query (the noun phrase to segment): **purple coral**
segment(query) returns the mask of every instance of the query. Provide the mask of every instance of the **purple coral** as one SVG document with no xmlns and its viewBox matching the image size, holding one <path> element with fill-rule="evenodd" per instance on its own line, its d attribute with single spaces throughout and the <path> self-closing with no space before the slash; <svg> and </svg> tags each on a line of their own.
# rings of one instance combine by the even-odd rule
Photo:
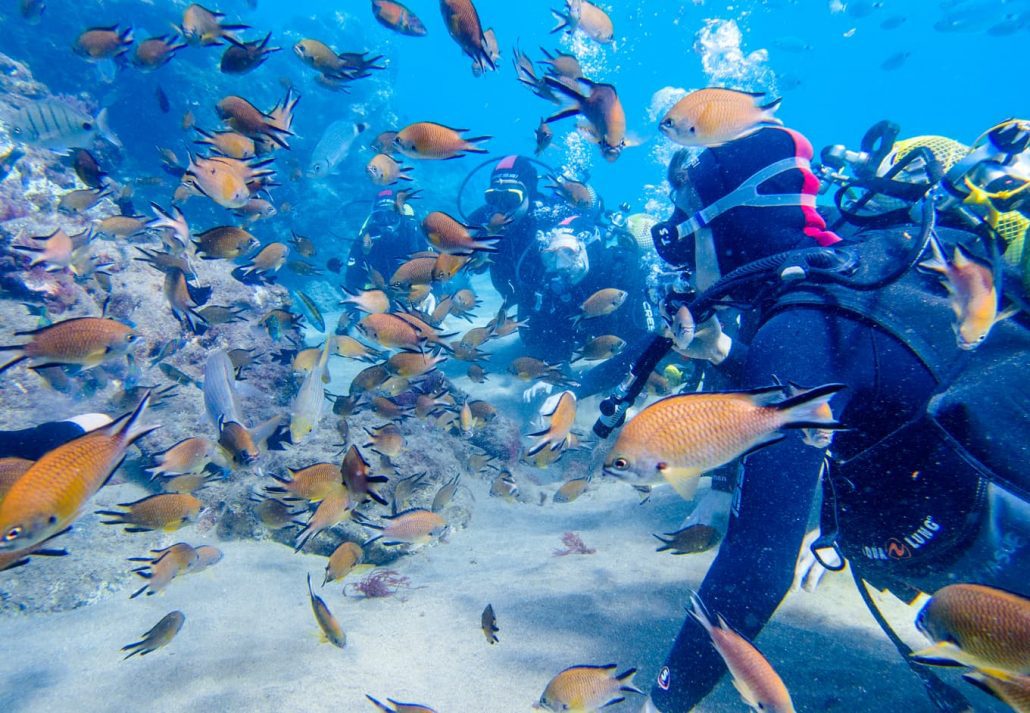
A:
<svg viewBox="0 0 1030 713">
<path fill-rule="evenodd" d="M 595 549 L 587 547 L 580 536 L 573 532 L 569 531 L 564 533 L 562 537 L 562 542 L 565 546 L 564 549 L 556 549 L 553 553 L 554 556 L 564 556 L 572 554 L 582 554 L 584 555 L 596 553 Z"/>
<path fill-rule="evenodd" d="M 367 598 L 379 598 L 393 596 L 401 589 L 410 589 L 410 579 L 391 569 L 380 569 L 369 574 L 357 582 L 344 587 L 344 593 L 349 596 L 357 594 Z"/>
</svg>

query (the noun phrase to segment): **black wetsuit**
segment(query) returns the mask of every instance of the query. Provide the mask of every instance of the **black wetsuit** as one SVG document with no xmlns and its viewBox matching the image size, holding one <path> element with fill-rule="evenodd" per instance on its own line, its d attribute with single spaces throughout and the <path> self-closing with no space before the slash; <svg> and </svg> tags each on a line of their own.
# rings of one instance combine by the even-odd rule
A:
<svg viewBox="0 0 1030 713">
<path fill-rule="evenodd" d="M 59 446 L 83 434 L 83 428 L 71 421 L 48 422 L 35 427 L 14 431 L 0 431 L 0 458 L 14 457 L 37 461 L 41 456 Z"/>
<path fill-rule="evenodd" d="M 925 432 L 915 427 L 884 449 L 869 450 L 890 434 L 921 416 L 950 364 L 964 357 L 954 346 L 947 303 L 932 279 L 922 299 L 909 300 L 907 308 L 894 311 L 891 290 L 857 296 L 850 305 L 846 292 L 836 292 L 819 305 L 811 294 L 785 300 L 767 312 L 751 341 L 742 368 L 742 387 L 768 386 L 775 379 L 813 385 L 837 382 L 849 386 L 830 401 L 834 413 L 850 430 L 836 434 L 832 447 L 826 499 L 840 527 L 838 542 L 854 568 L 865 578 L 905 595 L 920 590 L 931 592 L 958 574 L 958 563 L 968 564 L 966 579 L 1030 594 L 1030 523 L 1017 524 L 1012 551 L 1005 554 L 1008 568 L 991 570 L 990 552 L 969 556 L 995 525 L 985 514 L 986 482 L 965 463 L 946 457 Z M 698 593 L 707 607 L 748 638 L 756 637 L 791 587 L 796 559 L 809 522 L 825 454 L 805 444 L 795 432 L 780 443 L 754 453 L 745 460 L 736 483 L 726 537 Z M 688 617 L 650 694 L 659 710 L 667 713 L 690 710 L 710 691 L 727 669 L 702 628 Z M 1013 423 L 1005 448 L 1025 448 L 1026 435 Z M 1006 367 L 1024 375 L 1030 364 L 1026 350 L 1014 352 L 1021 365 Z M 994 341 L 1004 349 L 1006 335 L 992 333 L 984 350 Z M 1026 403 L 1028 387 L 1024 382 L 1021 395 L 1005 394 Z M 879 299 L 892 306 L 878 318 Z M 1010 325 L 1025 344 L 1024 327 Z M 936 345 L 920 343 L 927 334 Z"/>
<path fill-rule="evenodd" d="M 639 268 L 640 256 L 635 247 L 619 243 L 608 246 L 598 239 L 587 246 L 589 269 L 587 274 L 578 284 L 570 285 L 552 279 L 541 260 L 537 232 L 553 229 L 564 217 L 573 215 L 566 206 L 539 206 L 525 218 L 506 229 L 491 260 L 491 280 L 503 299 L 518 306 L 518 320 L 528 320 L 528 325 L 519 330 L 527 355 L 555 364 L 573 359 L 575 350 L 597 336 L 616 335 L 628 344 L 620 354 L 597 365 L 581 375 L 575 391 L 579 397 L 585 397 L 613 387 L 624 378 L 631 362 L 647 340 L 649 333 L 656 330 L 657 315 L 646 299 L 644 276 Z M 574 322 L 582 303 L 597 291 L 605 288 L 616 288 L 627 292 L 626 301 L 610 315 Z M 488 210 L 483 207 L 469 217 L 473 224 L 486 219 Z"/>
<path fill-rule="evenodd" d="M 405 216 L 399 218 L 399 222 L 393 228 L 386 228 L 382 234 L 372 238 L 370 246 L 366 252 L 364 237 L 359 237 L 352 245 L 346 265 L 344 284 L 350 289 L 364 289 L 370 282 L 370 269 L 376 270 L 387 282 L 399 266 L 409 259 L 412 253 L 429 249 L 428 244 L 415 219 Z"/>
<path fill-rule="evenodd" d="M 638 251 L 619 245 L 604 246 L 600 240 L 587 245 L 589 269 L 586 275 L 578 284 L 570 285 L 555 280 L 545 270 L 536 250 L 523 264 L 515 294 L 519 319 L 529 323 L 519 331 L 527 354 L 554 363 L 573 360 L 577 349 L 598 336 L 615 335 L 628 344 L 619 355 L 600 363 L 582 374 L 576 392 L 578 397 L 585 397 L 613 387 L 624 378 L 632 359 L 656 328 L 657 315 L 646 299 L 644 277 L 639 269 Z M 628 293 L 623 304 L 609 315 L 589 319 L 576 319 L 581 313 L 581 305 L 595 292 L 613 287 Z"/>
</svg>

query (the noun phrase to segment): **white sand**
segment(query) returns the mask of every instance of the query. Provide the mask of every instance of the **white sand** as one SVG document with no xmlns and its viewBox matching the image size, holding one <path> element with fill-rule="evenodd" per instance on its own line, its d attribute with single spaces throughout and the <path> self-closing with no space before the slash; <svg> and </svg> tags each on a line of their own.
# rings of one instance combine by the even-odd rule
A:
<svg viewBox="0 0 1030 713">
<path fill-rule="evenodd" d="M 651 532 L 674 529 L 685 507 L 669 493 L 659 493 L 643 507 L 629 487 L 606 481 L 571 505 L 510 504 L 487 496 L 485 482 L 472 482 L 476 502 L 470 527 L 452 534 L 450 540 L 406 557 L 394 566 L 418 587 L 393 598 L 366 600 L 344 597 L 338 584 L 319 590 L 349 636 L 345 651 L 319 642 L 306 591 L 305 575 L 320 583 L 325 559 L 298 554 L 274 542 L 220 542 L 226 558 L 212 569 L 175 581 L 163 595 L 128 600 L 134 584 L 96 604 L 60 614 L 6 617 L 0 621 L 0 711 L 7 713 L 121 711 L 371 711 L 364 693 L 433 705 L 443 713 L 528 711 L 551 676 L 571 664 L 618 662 L 621 667 L 640 666 L 638 682 L 646 690 L 681 622 L 688 587 L 697 587 L 712 554 L 677 557 L 655 553 Z M 800 711 L 931 710 L 918 684 L 864 611 L 846 576 L 830 577 L 816 594 L 793 594 L 758 641 L 788 684 Z M 184 629 L 167 648 L 123 662 L 118 651 L 174 608 L 187 614 Z M 597 554 L 553 557 L 565 530 L 576 530 Z M 745 710 L 725 681 L 699 711 Z M 479 628 L 480 612 L 492 602 L 500 627 L 500 644 L 489 646 Z M 193 526 L 165 538 L 198 543 L 202 540 Z M 38 560 L 32 564 L 61 577 L 61 560 Z M 639 696 L 613 710 L 637 711 Z M 124 535 L 127 549 L 138 549 L 139 536 Z"/>
</svg>

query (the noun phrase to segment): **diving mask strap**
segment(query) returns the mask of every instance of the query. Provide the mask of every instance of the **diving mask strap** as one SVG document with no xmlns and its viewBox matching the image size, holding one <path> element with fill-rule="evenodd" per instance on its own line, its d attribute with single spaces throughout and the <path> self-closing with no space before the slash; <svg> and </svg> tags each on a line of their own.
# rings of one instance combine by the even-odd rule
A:
<svg viewBox="0 0 1030 713">
<path fill-rule="evenodd" d="M 816 197 L 811 194 L 794 193 L 780 194 L 759 194 L 758 189 L 765 181 L 788 171 L 797 169 L 806 170 L 810 169 L 810 163 L 805 159 L 797 156 L 777 161 L 764 167 L 742 182 L 740 186 L 722 198 L 698 211 L 690 218 L 678 226 L 679 237 L 684 238 L 711 224 L 715 219 L 732 209 L 741 207 L 816 207 Z"/>
</svg>

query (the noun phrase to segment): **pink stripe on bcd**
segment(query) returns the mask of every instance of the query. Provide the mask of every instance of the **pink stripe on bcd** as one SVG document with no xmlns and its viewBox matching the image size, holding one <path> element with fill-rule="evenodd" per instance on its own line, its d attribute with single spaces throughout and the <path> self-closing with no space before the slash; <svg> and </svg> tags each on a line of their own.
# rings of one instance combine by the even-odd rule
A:
<svg viewBox="0 0 1030 713">
<path fill-rule="evenodd" d="M 806 225 L 803 231 L 805 235 L 813 239 L 822 247 L 826 247 L 842 241 L 840 237 L 831 231 L 826 230 L 826 223 L 814 207 L 801 206 Z M 795 157 L 811 160 L 814 155 L 814 150 L 809 140 L 803 134 L 788 128 L 782 127 L 793 139 L 795 146 Z M 808 169 L 799 167 L 803 177 L 802 186 L 800 190 L 801 194 L 816 196 L 820 186 L 819 178 Z"/>
</svg>

